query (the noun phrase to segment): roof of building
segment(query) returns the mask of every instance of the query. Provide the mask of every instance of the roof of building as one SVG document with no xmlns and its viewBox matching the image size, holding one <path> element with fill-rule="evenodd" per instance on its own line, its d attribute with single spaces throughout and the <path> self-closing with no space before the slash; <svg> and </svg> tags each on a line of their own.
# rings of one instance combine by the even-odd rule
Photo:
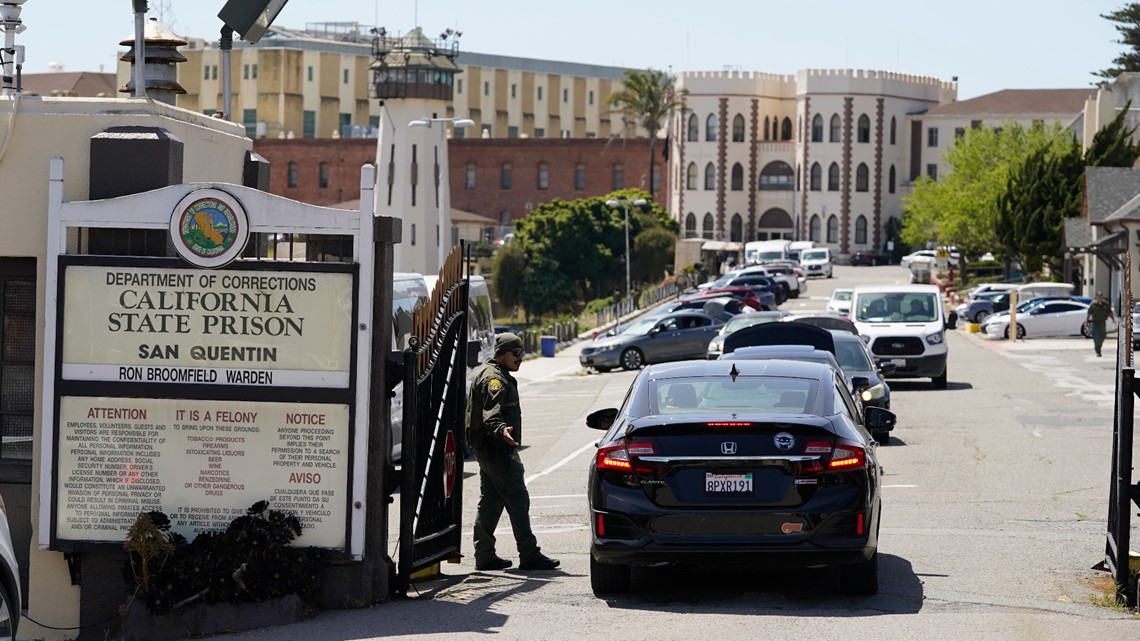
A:
<svg viewBox="0 0 1140 641">
<path fill-rule="evenodd" d="M 1040 114 L 1064 114 L 1075 115 L 1083 110 L 1086 100 L 1096 95 L 1097 87 L 1078 89 L 1006 89 L 973 98 L 940 105 L 928 109 L 925 113 L 929 115 L 991 115 L 1010 116 Z"/>
<path fill-rule="evenodd" d="M 1093 240 L 1092 231 L 1087 219 L 1083 217 L 1075 217 L 1073 218 L 1067 218 L 1063 221 L 1064 225 L 1063 230 L 1063 242 L 1065 247 L 1085 247 L 1092 244 Z"/>
<path fill-rule="evenodd" d="M 1096 224 L 1124 218 L 1137 219 L 1122 209 L 1135 209 L 1136 203 L 1129 208 L 1125 207 L 1140 194 L 1140 170 L 1129 168 L 1101 167 L 1085 167 L 1085 183 L 1084 214 L 1089 224 Z"/>
<path fill-rule="evenodd" d="M 22 74 L 22 93 L 26 95 L 84 97 L 117 97 L 116 74 L 84 71 L 78 72 L 58 72 Z"/>
</svg>

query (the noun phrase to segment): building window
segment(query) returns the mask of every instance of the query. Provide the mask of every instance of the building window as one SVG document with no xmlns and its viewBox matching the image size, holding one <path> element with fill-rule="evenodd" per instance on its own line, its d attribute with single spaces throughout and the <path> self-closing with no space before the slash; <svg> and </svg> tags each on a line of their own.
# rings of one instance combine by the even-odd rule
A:
<svg viewBox="0 0 1140 641">
<path fill-rule="evenodd" d="M 706 132 L 705 141 L 714 142 L 717 140 L 717 130 L 718 124 L 716 116 L 714 114 L 710 114 L 706 120 Z"/>
<path fill-rule="evenodd" d="M 936 181 L 938 177 L 938 165 L 933 163 L 931 164 L 927 164 L 927 172 L 926 172 L 930 179 Z"/>
<path fill-rule="evenodd" d="M 809 191 L 821 191 L 822 175 L 822 166 L 818 163 L 813 163 L 810 170 L 810 178 Z"/>
<path fill-rule="evenodd" d="M 696 115 L 692 114 L 688 120 L 687 135 L 687 141 L 691 142 L 695 142 L 699 140 L 699 122 Z"/>
<path fill-rule="evenodd" d="M 739 191 L 743 190 L 744 178 L 742 165 L 739 163 L 735 163 L 732 168 L 731 173 L 731 191 Z"/>
<path fill-rule="evenodd" d="M 303 113 L 303 125 L 302 138 L 314 138 L 316 129 L 316 112 L 314 111 L 305 110 Z"/>
<path fill-rule="evenodd" d="M 593 106 L 594 102 L 594 91 L 590 90 L 588 93 L 588 104 Z"/>
<path fill-rule="evenodd" d="M 547 162 L 540 162 L 538 166 L 538 173 L 537 188 L 541 190 L 546 190 L 549 186 L 549 170 Z"/>
<path fill-rule="evenodd" d="M 205 65 L 203 66 L 204 70 L 204 80 L 210 80 L 210 67 L 209 65 Z"/>
<path fill-rule="evenodd" d="M 732 139 L 733 142 L 745 142 L 745 121 L 743 115 L 738 114 L 733 118 Z"/>
<path fill-rule="evenodd" d="M 515 99 L 517 96 L 517 85 L 513 83 L 510 86 L 511 99 Z"/>
<path fill-rule="evenodd" d="M 314 67 L 312 66 L 308 66 L 307 69 L 307 81 L 312 82 L 314 79 Z"/>
<path fill-rule="evenodd" d="M 410 227 L 410 244 L 415 247 L 416 244 L 416 224 L 412 223 Z"/>
<path fill-rule="evenodd" d="M 463 80 L 461 79 L 456 79 L 456 88 L 457 86 L 456 92 L 462 94 L 463 92 Z"/>
<path fill-rule="evenodd" d="M 965 128 L 961 127 L 956 127 L 954 133 L 955 138 L 955 142 L 961 139 L 965 134 Z"/>
<path fill-rule="evenodd" d="M 481 136 L 483 138 L 492 138 L 492 125 L 488 124 L 482 124 L 480 128 Z"/>
<path fill-rule="evenodd" d="M 770 140 L 769 135 L 769 127 L 770 121 L 768 117 L 765 117 L 763 124 L 763 132 L 762 136 L 764 141 Z"/>
<path fill-rule="evenodd" d="M 562 89 L 562 99 L 563 103 L 568 103 L 569 99 L 569 92 L 567 88 Z"/>
<path fill-rule="evenodd" d="M 863 245 L 867 243 L 867 220 L 865 216 L 860 215 L 856 218 L 855 227 L 855 244 Z"/>
<path fill-rule="evenodd" d="M 938 128 L 934 127 L 929 127 L 927 131 L 928 142 L 927 140 L 928 147 L 938 147 Z"/>
<path fill-rule="evenodd" d="M 734 214 L 731 220 L 730 227 L 730 242 L 741 242 L 743 233 L 743 220 L 740 214 Z"/>
<path fill-rule="evenodd" d="M 971 123 L 971 128 L 974 129 L 980 128 L 982 126 L 983 122 L 982 120 L 972 120 Z"/>
<path fill-rule="evenodd" d="M 864 163 L 860 163 L 857 168 L 856 173 L 856 192 L 867 192 L 869 189 L 869 167 Z"/>
<path fill-rule="evenodd" d="M 761 171 L 759 182 L 758 189 L 762 191 L 776 190 L 781 191 L 789 191 L 793 190 L 795 177 L 791 166 L 782 161 L 774 161 L 766 165 Z"/>
<path fill-rule="evenodd" d="M 543 128 L 535 128 L 534 133 L 534 137 L 537 138 L 544 138 L 545 136 L 545 129 Z"/>
<path fill-rule="evenodd" d="M 839 224 L 837 216 L 831 215 L 827 221 L 827 243 L 834 243 L 838 242 L 838 238 Z"/>
<path fill-rule="evenodd" d="M 245 64 L 244 66 L 243 64 L 243 79 L 249 80 L 250 76 L 250 66 L 249 64 Z"/>
<path fill-rule="evenodd" d="M 348 113 L 341 113 L 339 116 L 339 130 L 341 138 L 346 138 L 350 137 L 352 124 L 352 114 Z"/>
<path fill-rule="evenodd" d="M 465 177 L 465 189 L 475 189 L 476 183 L 476 166 L 474 162 L 469 162 L 466 164 Z"/>
<path fill-rule="evenodd" d="M 833 163 L 829 166 L 828 175 L 828 184 L 827 191 L 839 191 L 840 187 L 840 171 L 838 163 Z"/>
<path fill-rule="evenodd" d="M 891 194 L 895 193 L 896 189 L 896 170 L 894 165 L 892 164 L 889 169 L 888 180 L 888 190 Z"/>
<path fill-rule="evenodd" d="M 715 188 L 716 177 L 715 166 L 710 162 L 705 167 L 704 190 L 714 190 Z"/>
<path fill-rule="evenodd" d="M 489 96 L 489 81 L 484 81 L 483 86 L 483 95 L 485 96 Z"/>
<path fill-rule="evenodd" d="M 714 216 L 710 213 L 706 213 L 703 219 L 702 232 L 702 237 L 705 239 L 710 240 L 714 238 Z"/>
<path fill-rule="evenodd" d="M 811 142 L 823 142 L 823 119 L 821 115 L 817 114 L 812 118 L 811 135 Z"/>
<path fill-rule="evenodd" d="M 329 184 L 329 166 L 328 162 L 323 161 L 319 163 L 319 173 L 318 186 L 322 189 L 328 188 Z"/>
<path fill-rule="evenodd" d="M 653 162 L 651 176 L 651 190 L 655 193 L 660 192 L 662 185 L 662 172 L 660 164 Z"/>
<path fill-rule="evenodd" d="M 624 189 L 624 168 L 622 164 L 617 163 L 612 166 L 612 178 L 613 184 L 612 189 L 615 191 Z"/>
<path fill-rule="evenodd" d="M 245 127 L 247 137 L 252 138 L 256 138 L 257 128 L 257 114 L 256 109 L 243 109 L 243 123 Z"/>
<path fill-rule="evenodd" d="M 349 84 L 350 70 L 348 69 L 344 69 L 343 72 L 342 84 Z"/>
<path fill-rule="evenodd" d="M 503 227 L 510 227 L 512 223 L 512 216 L 508 210 L 502 210 L 499 215 L 499 225 Z"/>
<path fill-rule="evenodd" d="M 288 163 L 287 184 L 288 188 L 296 188 L 298 185 L 298 164 L 295 160 Z"/>
<path fill-rule="evenodd" d="M 510 162 L 504 162 L 501 166 L 501 189 L 506 190 L 511 189 L 512 183 L 512 167 Z"/>
<path fill-rule="evenodd" d="M 890 121 L 889 130 L 889 145 L 896 145 L 896 120 L 894 116 L 892 116 Z"/>
<path fill-rule="evenodd" d="M 519 130 L 517 126 L 508 126 L 508 138 L 519 138 Z"/>
<path fill-rule="evenodd" d="M 697 226 L 695 214 L 691 212 L 686 215 L 685 222 L 685 238 L 695 238 L 697 234 L 696 227 Z"/>
<path fill-rule="evenodd" d="M 686 175 L 686 190 L 697 190 L 698 171 L 696 163 L 690 163 L 687 168 Z"/>
<path fill-rule="evenodd" d="M 537 91 L 537 100 L 541 101 L 542 99 L 543 101 L 543 87 L 539 86 L 536 91 Z"/>
<path fill-rule="evenodd" d="M 861 114 L 857 122 L 857 143 L 870 143 L 870 122 L 869 117 L 865 114 Z"/>
<path fill-rule="evenodd" d="M 586 188 L 586 167 L 584 163 L 577 163 L 575 166 L 574 187 L 576 191 L 584 191 Z"/>
<path fill-rule="evenodd" d="M 829 141 L 834 143 L 841 142 L 841 119 L 837 114 L 833 114 L 830 121 Z"/>
<path fill-rule="evenodd" d="M 252 79 L 257 79 L 258 77 L 258 66 L 256 63 L 251 66 L 251 71 Z"/>
<path fill-rule="evenodd" d="M 812 215 L 809 224 L 809 240 L 819 242 L 820 240 L 821 224 L 819 215 Z"/>
<path fill-rule="evenodd" d="M 781 128 L 782 140 L 787 141 L 792 140 L 792 123 L 791 118 L 785 117 L 782 122 Z"/>
</svg>

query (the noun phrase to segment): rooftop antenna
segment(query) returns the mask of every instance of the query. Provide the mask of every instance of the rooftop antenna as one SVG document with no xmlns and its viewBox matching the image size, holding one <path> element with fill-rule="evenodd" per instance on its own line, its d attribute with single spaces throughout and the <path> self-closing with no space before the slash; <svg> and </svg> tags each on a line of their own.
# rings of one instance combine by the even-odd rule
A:
<svg viewBox="0 0 1140 641">
<path fill-rule="evenodd" d="M 0 54 L 0 60 L 2 60 L 3 76 L 2 94 L 6 97 L 13 97 L 19 90 L 19 81 L 13 74 L 13 64 L 16 63 L 16 73 L 18 74 L 23 61 L 23 47 L 17 48 L 15 44 L 15 35 L 26 30 L 20 19 L 21 7 L 27 0 L 1 0 L 0 5 L 0 26 L 4 31 L 4 47 Z"/>
</svg>

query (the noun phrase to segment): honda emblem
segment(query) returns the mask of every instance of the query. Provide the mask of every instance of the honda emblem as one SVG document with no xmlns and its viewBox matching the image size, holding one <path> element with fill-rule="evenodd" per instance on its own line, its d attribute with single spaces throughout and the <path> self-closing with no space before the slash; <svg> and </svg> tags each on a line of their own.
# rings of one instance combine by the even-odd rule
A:
<svg viewBox="0 0 1140 641">
<path fill-rule="evenodd" d="M 729 455 L 735 454 L 737 451 L 737 444 L 734 442 L 722 442 L 720 449 L 721 449 L 722 454 Z"/>
</svg>

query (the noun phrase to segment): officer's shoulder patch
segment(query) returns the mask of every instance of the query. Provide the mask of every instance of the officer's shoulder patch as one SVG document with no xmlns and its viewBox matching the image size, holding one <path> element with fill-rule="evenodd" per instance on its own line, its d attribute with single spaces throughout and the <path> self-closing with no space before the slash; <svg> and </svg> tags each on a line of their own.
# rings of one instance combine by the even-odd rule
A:
<svg viewBox="0 0 1140 641">
<path fill-rule="evenodd" d="M 503 385 L 502 381 L 496 378 L 492 378 L 488 383 L 488 387 L 489 391 L 493 392 L 497 392 L 502 389 Z"/>
</svg>

